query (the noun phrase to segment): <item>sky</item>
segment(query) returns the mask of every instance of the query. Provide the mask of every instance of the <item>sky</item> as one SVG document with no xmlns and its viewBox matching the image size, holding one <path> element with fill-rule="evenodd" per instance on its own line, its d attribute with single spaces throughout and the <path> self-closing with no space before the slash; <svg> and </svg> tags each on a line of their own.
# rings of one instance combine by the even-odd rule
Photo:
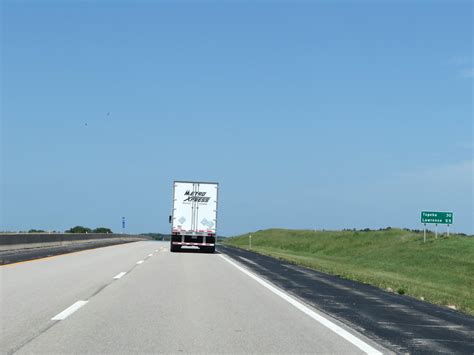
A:
<svg viewBox="0 0 474 355">
<path fill-rule="evenodd" d="M 407 2 L 291 1 L 176 1 L 83 1 L 57 2 L 4 0 L 1 11 L 1 231 L 37 229 L 62 231 L 76 225 L 109 227 L 118 232 L 125 215 L 127 233 L 168 232 L 173 180 L 217 181 L 220 185 L 218 234 L 230 236 L 268 228 L 323 229 L 405 227 L 421 229 L 420 211 L 454 211 L 453 231 L 474 234 L 473 187 L 473 2 L 431 1 Z"/>
</svg>

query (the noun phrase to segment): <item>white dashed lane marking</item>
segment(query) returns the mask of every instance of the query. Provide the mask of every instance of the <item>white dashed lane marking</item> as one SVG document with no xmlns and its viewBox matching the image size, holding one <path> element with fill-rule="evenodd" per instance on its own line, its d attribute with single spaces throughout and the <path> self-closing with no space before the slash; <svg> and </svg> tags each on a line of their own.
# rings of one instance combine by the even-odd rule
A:
<svg viewBox="0 0 474 355">
<path fill-rule="evenodd" d="M 63 320 L 75 312 L 83 306 L 89 302 L 81 300 L 76 302 L 72 305 L 52 318 L 50 319 L 56 321 Z M 128 272 L 121 272 L 112 278 L 115 280 L 117 280 L 123 277 Z M 135 263 L 138 265 L 144 263 L 144 260 L 140 260 Z M 148 254 L 148 257 L 152 257 L 154 255 L 152 254 Z M 156 249 L 155 251 L 156 253 L 160 250 Z"/>
<path fill-rule="evenodd" d="M 119 279 L 125 275 L 126 273 L 127 272 L 122 272 L 118 274 L 112 279 Z"/>
<path fill-rule="evenodd" d="M 73 313 L 83 306 L 89 302 L 87 301 L 78 301 L 63 311 L 52 318 L 51 320 L 62 320 L 66 318 Z"/>
</svg>

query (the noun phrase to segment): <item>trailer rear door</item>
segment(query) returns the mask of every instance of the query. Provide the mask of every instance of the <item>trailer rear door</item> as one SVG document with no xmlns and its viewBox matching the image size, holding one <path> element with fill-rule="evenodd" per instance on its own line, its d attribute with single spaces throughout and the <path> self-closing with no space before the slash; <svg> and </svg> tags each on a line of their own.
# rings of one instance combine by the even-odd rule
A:
<svg viewBox="0 0 474 355">
<path fill-rule="evenodd" d="M 172 225 L 172 232 L 183 234 L 216 234 L 217 214 L 218 183 L 190 182 L 184 182 L 176 181 L 174 183 Z"/>
</svg>

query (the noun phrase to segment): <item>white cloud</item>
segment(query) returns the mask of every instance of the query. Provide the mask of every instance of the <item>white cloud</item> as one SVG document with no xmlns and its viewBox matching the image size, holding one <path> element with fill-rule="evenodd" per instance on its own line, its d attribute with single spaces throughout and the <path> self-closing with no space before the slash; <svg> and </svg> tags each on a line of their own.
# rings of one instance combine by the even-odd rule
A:
<svg viewBox="0 0 474 355">
<path fill-rule="evenodd" d="M 464 78 L 473 78 L 474 76 L 474 68 L 467 68 L 469 69 L 464 69 L 460 71 L 460 76 Z"/>
<path fill-rule="evenodd" d="M 468 56 L 453 56 L 450 60 L 449 62 L 454 65 L 459 66 L 470 64 L 472 60 L 472 58 Z"/>
<path fill-rule="evenodd" d="M 402 174 L 402 176 L 411 178 L 415 178 L 436 177 L 445 179 L 456 178 L 467 175 L 472 174 L 474 166 L 474 160 L 468 160 L 438 167 L 433 167 L 426 169 L 422 169 Z"/>
<path fill-rule="evenodd" d="M 453 66 L 457 68 L 458 74 L 459 77 L 463 78 L 467 78 L 469 79 L 474 77 L 474 70 L 472 56 L 454 56 L 449 59 L 449 63 Z"/>
<path fill-rule="evenodd" d="M 458 148 L 470 150 L 474 150 L 474 141 L 466 141 L 464 142 L 458 142 L 454 145 Z"/>
</svg>

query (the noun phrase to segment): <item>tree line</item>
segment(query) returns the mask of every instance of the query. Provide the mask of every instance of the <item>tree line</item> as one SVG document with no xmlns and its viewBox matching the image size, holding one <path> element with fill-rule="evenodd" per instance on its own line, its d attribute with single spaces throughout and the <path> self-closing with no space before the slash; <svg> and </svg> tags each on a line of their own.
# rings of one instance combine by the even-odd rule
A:
<svg viewBox="0 0 474 355">
<path fill-rule="evenodd" d="M 76 226 L 64 231 L 64 233 L 79 233 L 83 234 L 90 233 L 103 233 L 107 234 L 109 233 L 113 233 L 111 229 L 109 228 L 104 227 L 100 227 L 92 229 L 87 227 L 81 226 Z M 29 229 L 27 233 L 61 233 L 57 231 L 47 231 L 39 229 Z"/>
<path fill-rule="evenodd" d="M 111 229 L 104 227 L 100 227 L 93 229 L 86 227 L 80 226 L 76 226 L 72 228 L 69 228 L 71 229 L 65 231 L 65 233 L 83 233 L 81 234 L 90 233 L 113 233 Z"/>
</svg>

